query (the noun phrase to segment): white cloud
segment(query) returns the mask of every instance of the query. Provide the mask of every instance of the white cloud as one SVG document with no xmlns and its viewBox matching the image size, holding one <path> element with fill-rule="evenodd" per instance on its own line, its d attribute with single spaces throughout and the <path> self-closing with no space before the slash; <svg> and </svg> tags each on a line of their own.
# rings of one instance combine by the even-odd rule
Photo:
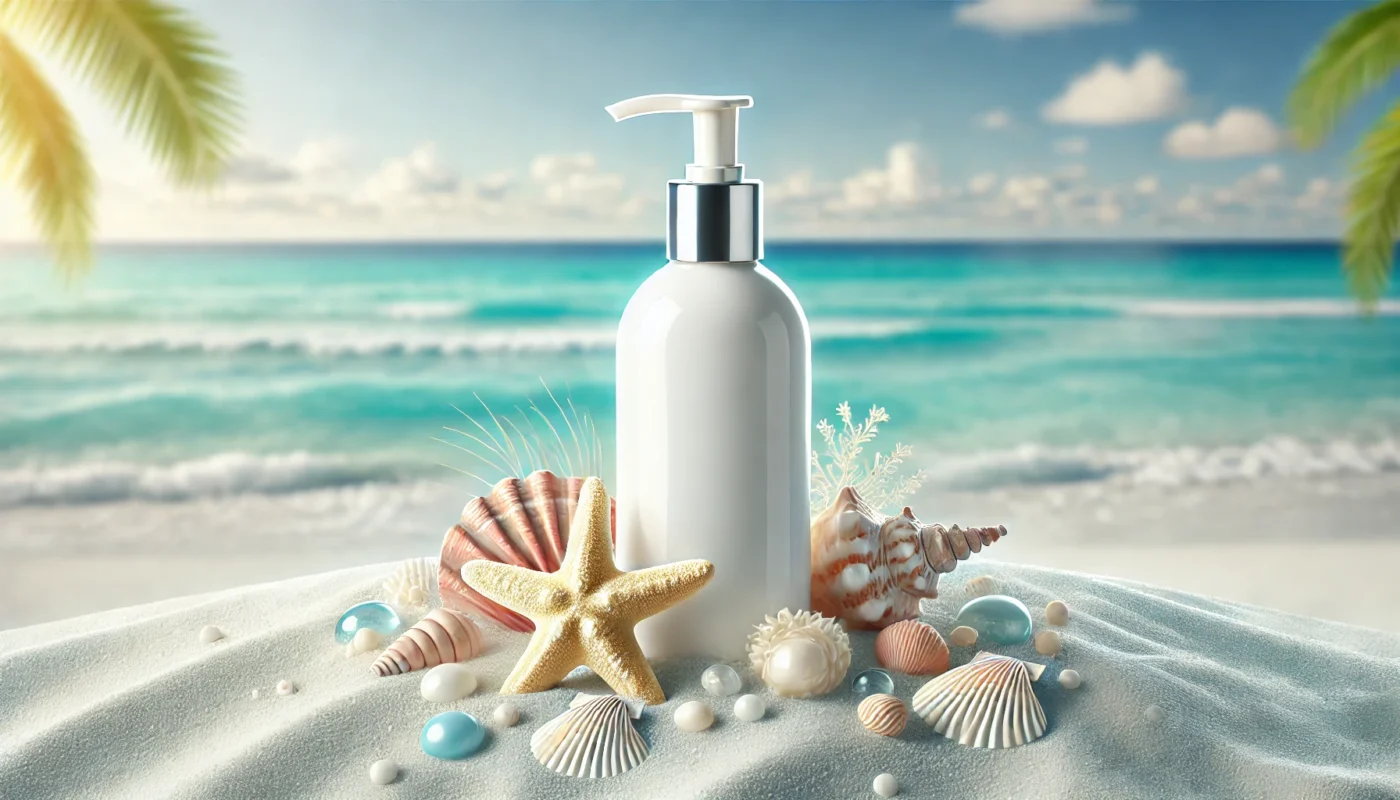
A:
<svg viewBox="0 0 1400 800">
<path fill-rule="evenodd" d="M 985 196 L 997 185 L 998 175 L 993 172 L 985 172 L 974 175 L 969 181 L 968 186 L 969 192 L 974 196 Z"/>
<path fill-rule="evenodd" d="M 816 187 L 812 172 L 808 168 L 792 174 L 781 181 L 764 184 L 764 195 L 766 202 L 778 204 L 807 200 L 816 194 Z"/>
<path fill-rule="evenodd" d="M 1071 80 L 1063 94 L 1046 105 L 1043 110 L 1044 119 L 1054 123 L 1088 125 L 1122 125 L 1157 119 L 1176 113 L 1185 105 L 1186 75 L 1175 68 L 1159 53 L 1148 51 L 1140 54 L 1135 62 L 1126 68 L 1111 60 L 1103 60 L 1090 71 Z"/>
<path fill-rule="evenodd" d="M 1134 186 L 1134 191 L 1139 195 L 1148 196 L 1156 194 L 1160 187 L 1160 181 L 1156 175 L 1145 175 L 1135 181 Z"/>
<path fill-rule="evenodd" d="M 349 148 L 342 140 L 334 138 L 326 139 L 309 140 L 301 144 L 291 160 L 290 165 L 298 174 L 305 176 L 328 176 L 342 173 L 347 167 Z"/>
<path fill-rule="evenodd" d="M 827 204 L 828 209 L 839 213 L 864 212 L 911 207 L 921 200 L 937 194 L 937 186 L 927 186 L 919 146 L 912 142 L 899 142 L 889 148 L 885 168 L 867 169 L 842 182 L 840 195 Z"/>
<path fill-rule="evenodd" d="M 1058 180 L 1072 182 L 1084 180 L 1088 175 L 1088 170 L 1087 166 L 1081 163 L 1069 164 L 1056 168 L 1054 175 Z"/>
<path fill-rule="evenodd" d="M 1057 140 L 1054 144 L 1054 149 L 1056 153 L 1063 155 L 1082 155 L 1088 152 L 1088 141 L 1083 137 L 1070 137 Z"/>
<path fill-rule="evenodd" d="M 618 218 L 636 216 L 646 205 L 643 198 L 625 196 L 625 179 L 619 174 L 598 171 L 596 158 L 590 153 L 573 154 L 547 154 L 534 157 L 529 170 L 531 176 L 542 189 L 545 210 L 577 217 L 602 218 Z"/>
<path fill-rule="evenodd" d="M 1129 16 L 1130 10 L 1127 6 L 1087 0 L 979 0 L 958 5 L 954 17 L 959 24 L 981 28 L 1003 35 L 1011 35 L 1040 32 L 1087 24 L 1096 24 L 1124 20 Z"/>
<path fill-rule="evenodd" d="M 1325 178 L 1319 177 L 1310 181 L 1302 194 L 1297 197 L 1294 202 L 1295 208 L 1302 210 L 1323 210 L 1330 207 L 1335 209 L 1342 195 L 1343 187 L 1335 182 Z"/>
<path fill-rule="evenodd" d="M 1268 115 L 1255 109 L 1240 107 L 1232 107 L 1223 112 L 1213 124 L 1201 121 L 1186 122 L 1173 129 L 1164 140 L 1164 149 L 1172 156 L 1182 159 L 1212 159 L 1262 155 L 1273 152 L 1282 143 L 1282 134 Z"/>
<path fill-rule="evenodd" d="M 254 185 L 280 184 L 294 180 L 296 176 L 295 170 L 290 166 L 265 155 L 254 152 L 248 152 L 233 157 L 227 165 L 223 177 L 224 181 L 231 184 Z"/>
<path fill-rule="evenodd" d="M 1003 183 L 1002 195 L 1017 208 L 1024 210 L 1033 210 L 1041 207 L 1047 201 L 1052 185 L 1049 179 L 1041 175 L 1032 175 L 1019 177 L 1010 177 Z"/>
<path fill-rule="evenodd" d="M 1012 118 L 1009 112 L 1004 109 L 994 109 L 978 116 L 976 120 L 979 126 L 989 130 L 1001 130 L 1006 128 L 1011 124 Z"/>
<path fill-rule="evenodd" d="M 362 199 L 374 205 L 387 209 L 435 209 L 448 212 L 459 205 L 464 184 L 460 174 L 441 160 L 435 143 L 427 142 L 420 145 L 405 156 L 388 159 L 364 184 L 359 194 Z"/>
</svg>

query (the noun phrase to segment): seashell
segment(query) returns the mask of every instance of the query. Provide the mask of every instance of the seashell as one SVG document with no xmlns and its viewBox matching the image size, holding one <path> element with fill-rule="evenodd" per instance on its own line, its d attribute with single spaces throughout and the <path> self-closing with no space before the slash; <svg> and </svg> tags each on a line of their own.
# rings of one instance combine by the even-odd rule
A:
<svg viewBox="0 0 1400 800">
<path fill-rule="evenodd" d="M 382 636 L 378 631 L 372 628 L 362 628 L 357 630 L 351 642 L 346 645 L 346 657 L 354 657 L 378 649 L 382 643 Z"/>
<path fill-rule="evenodd" d="M 866 729 L 883 736 L 891 737 L 898 736 L 905 728 L 909 714 L 908 708 L 899 698 L 886 694 L 875 694 L 863 699 L 858 708 L 858 718 Z"/>
<path fill-rule="evenodd" d="M 463 613 L 443 608 L 432 611 L 389 646 L 373 665 L 374 672 L 381 677 L 434 667 L 440 664 L 466 661 L 481 653 L 484 649 L 481 634 L 475 623 Z"/>
<path fill-rule="evenodd" d="M 1063 601 L 1055 600 L 1048 603 L 1045 610 L 1046 618 L 1048 624 L 1056 626 L 1063 626 L 1068 623 L 1069 615 L 1069 609 Z"/>
<path fill-rule="evenodd" d="M 296 693 L 297 687 L 291 681 L 283 679 L 276 686 L 276 691 L 279 696 L 288 696 Z"/>
<path fill-rule="evenodd" d="M 997 593 L 999 589 L 994 579 L 986 575 L 979 575 L 968 580 L 963 587 L 964 597 L 969 600 Z"/>
<path fill-rule="evenodd" d="M 917 620 L 904 620 L 884 629 L 877 635 L 875 643 L 875 655 L 881 666 L 911 675 L 937 675 L 947 671 L 950 661 L 949 647 L 934 628 Z"/>
<path fill-rule="evenodd" d="M 224 634 L 218 627 L 211 625 L 206 625 L 199 631 L 199 639 L 201 643 L 210 644 L 224 638 Z"/>
<path fill-rule="evenodd" d="M 673 716 L 674 723 L 679 730 L 690 733 L 697 733 L 707 729 L 714 723 L 714 713 L 707 705 L 698 701 L 689 701 L 678 707 Z"/>
<path fill-rule="evenodd" d="M 776 617 L 767 617 L 748 638 L 749 661 L 755 673 L 779 696 L 801 698 L 828 693 L 841 684 L 850 665 L 851 655 L 848 635 L 834 619 L 810 611 L 799 611 L 795 614 L 784 608 Z"/>
<path fill-rule="evenodd" d="M 955 525 L 950 529 L 920 522 L 907 507 L 900 516 L 886 517 L 863 503 L 854 487 L 843 488 L 834 503 L 814 519 L 811 526 L 811 598 L 813 611 L 842 620 L 854 629 L 881 629 L 899 621 L 919 616 L 919 598 L 936 598 L 939 574 L 953 571 L 957 563 L 1007 534 L 1004 527 L 962 529 Z"/>
<path fill-rule="evenodd" d="M 534 631 L 533 623 L 526 617 L 485 598 L 467 585 L 461 576 L 461 568 L 470 561 L 484 559 L 544 572 L 555 572 L 561 564 L 584 478 L 562 478 L 548 471 L 537 471 L 524 478 L 506 478 L 497 483 L 488 495 L 475 497 L 466 504 L 459 522 L 445 534 L 438 565 L 438 584 L 443 605 L 450 609 L 478 613 L 512 630 L 523 632 Z M 612 524 L 615 541 L 616 520 L 614 503 Z"/>
<path fill-rule="evenodd" d="M 978 633 L 976 629 L 968 626 L 956 626 L 950 633 L 949 638 L 949 642 L 955 646 L 966 647 L 975 645 L 978 639 Z"/>
<path fill-rule="evenodd" d="M 947 672 L 931 680 L 915 693 L 912 711 L 934 727 L 935 731 L 958 743 L 976 748 L 1007 748 L 1027 744 L 1043 736 L 1046 730 L 1046 719 L 1042 708 L 1033 691 L 1028 667 L 1023 661 L 1003 656 L 989 655 Z"/>
<path fill-rule="evenodd" d="M 402 610 L 422 610 L 428 607 L 437 584 L 438 571 L 434 559 L 427 557 L 410 559 L 400 562 L 383 584 L 386 600 Z"/>
<path fill-rule="evenodd" d="M 614 695 L 593 697 L 581 695 L 575 700 L 584 700 L 538 729 L 531 738 L 531 750 L 539 762 L 557 773 L 571 777 L 601 778 L 619 775 L 639 765 L 648 755 L 647 746 L 632 724 L 629 706 L 623 699 Z"/>
</svg>

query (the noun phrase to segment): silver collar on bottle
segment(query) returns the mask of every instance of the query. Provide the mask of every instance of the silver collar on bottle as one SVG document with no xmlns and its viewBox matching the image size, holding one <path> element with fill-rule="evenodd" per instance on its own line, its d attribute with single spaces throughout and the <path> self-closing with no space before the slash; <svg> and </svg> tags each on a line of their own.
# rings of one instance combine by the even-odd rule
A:
<svg viewBox="0 0 1400 800">
<path fill-rule="evenodd" d="M 735 169 L 736 183 L 699 183 L 691 181 L 669 181 L 668 186 L 668 221 L 667 254 L 669 259 L 682 262 L 747 262 L 760 260 L 763 255 L 761 181 L 737 181 L 740 173 Z"/>
</svg>

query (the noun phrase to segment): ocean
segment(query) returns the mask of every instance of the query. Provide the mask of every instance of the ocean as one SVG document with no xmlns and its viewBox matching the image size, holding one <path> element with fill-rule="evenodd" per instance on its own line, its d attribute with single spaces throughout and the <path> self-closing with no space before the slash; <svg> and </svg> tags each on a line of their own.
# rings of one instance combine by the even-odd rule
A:
<svg viewBox="0 0 1400 800">
<path fill-rule="evenodd" d="M 630 294 L 664 260 L 657 244 L 109 246 L 88 278 L 67 286 L 36 250 L 0 250 L 0 548 L 35 553 L 74 547 L 161 551 L 208 548 L 365 546 L 394 535 L 434 543 L 478 485 L 460 469 L 489 479 L 501 471 L 453 445 L 474 445 L 446 428 L 475 431 L 457 409 L 485 420 L 482 407 L 539 421 L 528 402 L 555 415 L 555 402 L 597 424 L 605 476 L 611 447 L 615 324 Z M 776 244 L 764 262 L 788 282 L 806 308 L 813 335 L 814 423 L 848 401 L 858 417 L 875 404 L 890 414 L 874 447 L 910 444 L 932 492 L 985 493 L 1084 486 L 1108 493 L 1143 487 L 1224 486 L 1298 477 L 1335 480 L 1400 471 L 1400 302 L 1387 300 L 1367 319 L 1345 293 L 1335 245 L 903 244 Z M 722 417 L 695 420 L 696 425 L 724 426 Z"/>
</svg>

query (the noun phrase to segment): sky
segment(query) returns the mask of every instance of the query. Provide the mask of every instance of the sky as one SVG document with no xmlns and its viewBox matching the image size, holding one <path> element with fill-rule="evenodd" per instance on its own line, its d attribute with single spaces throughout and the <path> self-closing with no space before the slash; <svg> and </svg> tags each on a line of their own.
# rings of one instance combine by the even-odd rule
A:
<svg viewBox="0 0 1400 800">
<path fill-rule="evenodd" d="M 972 0 L 968 2 L 486 3 L 439 0 L 190 0 L 182 4 L 213 31 L 243 77 L 246 122 L 241 150 L 220 187 L 204 193 L 174 192 L 106 106 L 50 62 L 42 62 L 73 107 L 102 183 L 98 222 L 103 240 L 608 239 L 655 238 L 664 232 L 665 181 L 682 177 L 692 149 L 689 119 L 665 114 L 614 123 L 602 107 L 633 95 L 666 92 L 752 95 L 755 107 L 741 112 L 740 155 L 748 177 L 764 180 L 769 239 L 1098 239 L 1336 238 L 1349 150 L 1390 100 L 1380 95 L 1360 103 L 1325 146 L 1307 153 L 1291 147 L 1281 114 L 1288 90 L 1306 56 L 1331 26 L 1361 5 L 1331 0 L 1124 2 L 1116 0 Z M 0 188 L 0 240 L 32 238 L 23 199 Z"/>
</svg>

